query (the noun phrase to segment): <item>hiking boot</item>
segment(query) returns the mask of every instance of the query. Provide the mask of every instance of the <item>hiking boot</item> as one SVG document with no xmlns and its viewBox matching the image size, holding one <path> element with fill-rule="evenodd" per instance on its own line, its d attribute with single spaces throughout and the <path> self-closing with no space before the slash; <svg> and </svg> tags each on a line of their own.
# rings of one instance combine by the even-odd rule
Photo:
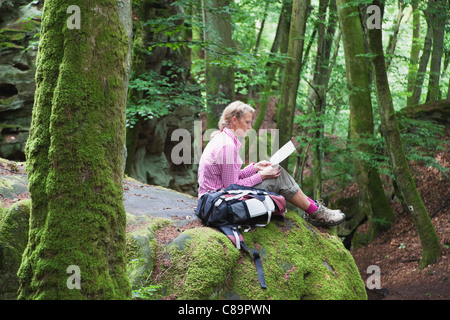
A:
<svg viewBox="0 0 450 320">
<path fill-rule="evenodd" d="M 345 214 L 338 210 L 332 210 L 324 206 L 323 202 L 324 201 L 320 200 L 315 203 L 319 210 L 311 214 L 305 214 L 304 219 L 310 223 L 315 226 L 323 226 L 321 227 L 335 226 L 343 222 L 345 218 Z"/>
</svg>

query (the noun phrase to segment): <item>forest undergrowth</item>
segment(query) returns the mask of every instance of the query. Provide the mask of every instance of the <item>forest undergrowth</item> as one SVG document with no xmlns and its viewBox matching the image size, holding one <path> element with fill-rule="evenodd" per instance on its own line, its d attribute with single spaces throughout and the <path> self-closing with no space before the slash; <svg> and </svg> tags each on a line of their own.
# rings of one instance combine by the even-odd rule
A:
<svg viewBox="0 0 450 320">
<path fill-rule="evenodd" d="M 410 162 L 410 167 L 420 194 L 424 202 L 442 246 L 442 257 L 438 263 L 431 265 L 420 271 L 419 264 L 421 253 L 420 241 L 412 219 L 399 202 L 394 200 L 391 205 L 396 215 L 396 222 L 389 230 L 381 234 L 368 245 L 351 251 L 360 272 L 362 278 L 366 283 L 372 272 L 368 272 L 368 267 L 372 265 L 378 266 L 381 273 L 381 286 L 384 290 L 369 293 L 369 299 L 402 300 L 450 300 L 450 180 L 436 169 L 419 163 Z M 443 168 L 450 168 L 450 129 L 447 129 L 442 139 L 446 142 L 445 149 L 437 152 L 435 158 Z M 342 192 L 347 196 L 357 193 L 357 186 L 355 185 Z M 359 226 L 363 230 L 365 225 Z"/>
</svg>

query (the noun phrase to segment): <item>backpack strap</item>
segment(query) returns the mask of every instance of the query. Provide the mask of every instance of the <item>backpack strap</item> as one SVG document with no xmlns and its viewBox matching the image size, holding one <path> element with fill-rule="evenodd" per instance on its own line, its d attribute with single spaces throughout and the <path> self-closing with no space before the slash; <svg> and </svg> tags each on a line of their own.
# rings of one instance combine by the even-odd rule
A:
<svg viewBox="0 0 450 320">
<path fill-rule="evenodd" d="M 246 243 L 241 242 L 241 247 L 251 255 L 255 263 L 261 288 L 266 289 L 267 288 L 264 275 L 262 263 L 259 252 L 255 250 L 250 249 L 244 244 Z"/>
<path fill-rule="evenodd" d="M 252 258 L 255 263 L 261 288 L 266 289 L 267 288 L 265 280 L 261 258 L 259 252 L 256 250 L 251 249 L 246 246 L 243 238 L 236 226 L 229 225 L 223 226 L 218 227 L 232 242 L 236 247 L 238 249 L 244 249 Z"/>
<path fill-rule="evenodd" d="M 270 223 L 272 215 L 272 212 L 267 203 L 267 200 L 270 199 L 267 195 L 266 198 L 264 201 L 261 202 L 264 204 L 266 211 L 268 215 L 268 219 L 266 224 L 257 224 L 254 226 L 259 227 L 264 227 L 268 225 Z"/>
</svg>

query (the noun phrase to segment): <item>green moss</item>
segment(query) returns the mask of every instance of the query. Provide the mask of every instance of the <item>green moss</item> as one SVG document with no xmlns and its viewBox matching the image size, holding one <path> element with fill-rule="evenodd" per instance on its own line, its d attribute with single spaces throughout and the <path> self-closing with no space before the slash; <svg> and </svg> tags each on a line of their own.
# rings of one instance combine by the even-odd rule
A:
<svg viewBox="0 0 450 320">
<path fill-rule="evenodd" d="M 262 290 L 259 285 L 254 265 L 249 257 L 244 257 L 233 275 L 234 289 L 241 298 L 246 299 L 366 299 L 364 286 L 352 257 L 335 235 L 327 233 L 323 233 L 309 225 L 296 214 L 292 212 L 288 214 L 285 222 L 274 222 L 263 228 L 244 234 L 246 242 L 251 247 L 256 247 L 263 255 L 263 264 L 267 286 L 267 290 Z"/>
<path fill-rule="evenodd" d="M 205 227 L 187 230 L 174 239 L 168 247 L 162 246 L 158 248 L 158 273 L 153 284 L 162 285 L 165 296 L 178 299 L 226 299 L 230 298 L 290 300 L 307 299 L 367 299 L 364 285 L 353 258 L 333 232 L 322 232 L 308 224 L 295 213 L 289 212 L 284 222 L 273 222 L 264 228 L 257 228 L 247 233 L 243 233 L 247 246 L 258 249 L 262 258 L 267 289 L 261 289 L 253 260 L 245 252 L 237 250 L 225 235 L 213 229 Z"/>
<path fill-rule="evenodd" d="M 30 200 L 23 200 L 14 204 L 8 208 L 0 208 L 0 300 L 9 299 L 15 299 L 17 296 L 17 292 L 19 285 L 16 274 L 21 262 L 22 254 L 27 244 L 29 219 L 31 204 Z"/>
<path fill-rule="evenodd" d="M 148 218 L 146 222 L 142 222 L 140 227 L 135 220 L 134 224 L 136 228 L 126 235 L 127 243 L 126 251 L 127 269 L 128 276 L 133 290 L 135 290 L 146 286 L 152 282 L 151 273 L 152 275 L 156 262 L 156 254 L 158 247 L 154 234 L 157 231 L 171 224 L 172 221 L 162 218 Z M 129 218 L 133 218 L 131 214 Z"/>
<path fill-rule="evenodd" d="M 166 248 L 165 255 L 170 262 L 170 266 L 167 266 L 163 280 L 163 286 L 166 291 L 166 295 L 174 296 L 178 299 L 186 299 L 190 300 L 203 299 L 210 299 L 216 297 L 224 289 L 224 285 L 239 257 L 240 253 L 224 235 L 210 228 L 194 228 L 186 231 L 172 242 L 170 246 Z"/>
<path fill-rule="evenodd" d="M 131 297 L 130 285 L 126 273 L 125 233 L 126 217 L 123 205 L 122 182 L 122 150 L 124 143 L 125 126 L 124 115 L 126 89 L 124 80 L 126 75 L 125 60 L 128 47 L 128 38 L 118 17 L 117 1 L 109 0 L 93 5 L 86 4 L 80 7 L 82 14 L 82 29 L 69 30 L 66 25 L 67 16 L 66 8 L 73 3 L 63 0 L 44 3 L 40 44 L 37 60 L 36 94 L 32 123 L 26 148 L 29 188 L 33 203 L 30 227 L 30 239 L 19 274 L 22 283 L 20 298 L 31 299 L 125 299 Z M 71 265 L 79 266 L 81 273 L 81 290 L 69 290 L 66 284 L 67 277 L 66 268 Z"/>
<path fill-rule="evenodd" d="M 0 42 L 8 42 L 19 41 L 24 39 L 25 35 L 24 31 L 20 30 L 9 29 L 7 28 L 3 28 L 1 29 L 0 30 Z"/>
</svg>

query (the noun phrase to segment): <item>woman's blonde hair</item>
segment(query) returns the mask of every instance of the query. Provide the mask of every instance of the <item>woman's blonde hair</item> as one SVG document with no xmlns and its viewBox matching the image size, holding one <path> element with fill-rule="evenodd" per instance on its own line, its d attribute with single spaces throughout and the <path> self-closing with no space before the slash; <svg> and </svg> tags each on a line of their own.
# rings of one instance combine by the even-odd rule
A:
<svg viewBox="0 0 450 320">
<path fill-rule="evenodd" d="M 252 113 L 255 112 L 255 109 L 249 105 L 244 103 L 240 101 L 235 101 L 228 105 L 224 110 L 218 123 L 218 126 L 221 131 L 224 127 L 228 127 L 231 122 L 231 120 L 235 115 L 237 119 L 241 119 L 245 113 L 250 112 Z"/>
</svg>

